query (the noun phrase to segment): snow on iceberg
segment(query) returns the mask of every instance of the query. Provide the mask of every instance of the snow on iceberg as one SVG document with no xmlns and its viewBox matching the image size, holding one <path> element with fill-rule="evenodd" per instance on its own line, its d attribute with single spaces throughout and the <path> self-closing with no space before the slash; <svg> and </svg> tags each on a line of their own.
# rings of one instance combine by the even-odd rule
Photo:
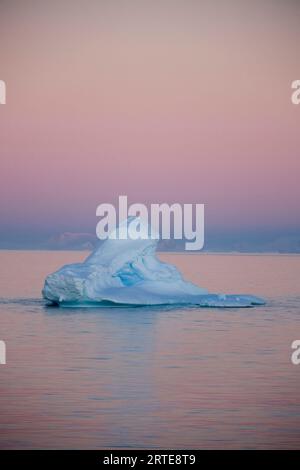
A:
<svg viewBox="0 0 300 470">
<path fill-rule="evenodd" d="M 132 218 L 129 218 L 121 223 L 119 227 L 82 263 L 66 265 L 54 273 L 47 276 L 42 293 L 44 298 L 54 304 L 64 307 L 73 307 L 119 305 L 157 305 L 176 304 L 197 305 L 203 307 L 248 307 L 265 304 L 264 300 L 254 296 L 246 295 L 223 295 L 209 293 L 204 289 L 184 280 L 175 266 L 160 261 L 155 255 L 158 239 L 149 238 L 149 228 L 139 220 L 141 230 L 143 237 L 134 240 L 130 238 L 122 239 L 122 231 L 127 230 Z"/>
</svg>

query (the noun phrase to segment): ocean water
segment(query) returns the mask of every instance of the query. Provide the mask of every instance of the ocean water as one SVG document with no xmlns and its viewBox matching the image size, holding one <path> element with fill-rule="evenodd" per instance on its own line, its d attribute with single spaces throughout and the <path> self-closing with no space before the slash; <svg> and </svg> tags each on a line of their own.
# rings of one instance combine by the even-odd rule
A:
<svg viewBox="0 0 300 470">
<path fill-rule="evenodd" d="M 0 251 L 0 339 L 7 343 L 7 365 L 0 365 L 0 448 L 13 449 L 136 448 L 207 448 L 237 449 L 242 448 L 300 448 L 300 367 L 291 363 L 291 343 L 300 336 L 300 255 L 162 254 L 161 258 L 176 265 L 188 279 L 215 292 L 256 294 L 265 298 L 268 305 L 249 309 L 165 308 L 120 308 L 62 309 L 45 306 L 40 293 L 45 276 L 63 264 L 84 260 L 86 252 Z"/>
</svg>

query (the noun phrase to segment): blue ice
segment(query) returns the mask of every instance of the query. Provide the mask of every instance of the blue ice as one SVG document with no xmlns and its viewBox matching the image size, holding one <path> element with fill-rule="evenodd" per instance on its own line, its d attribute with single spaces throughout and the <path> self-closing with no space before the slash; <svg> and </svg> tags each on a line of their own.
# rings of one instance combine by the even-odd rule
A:
<svg viewBox="0 0 300 470">
<path fill-rule="evenodd" d="M 147 237 L 134 240 L 129 238 L 120 240 L 117 235 L 128 226 L 129 219 L 120 224 L 116 231 L 115 236 L 107 239 L 82 263 L 65 265 L 57 271 L 47 276 L 42 293 L 44 298 L 51 303 L 64 307 L 85 306 L 99 306 L 111 304 L 115 306 L 128 305 L 134 306 L 139 305 L 194 305 L 202 307 L 249 307 L 266 303 L 263 299 L 250 295 L 230 295 L 210 293 L 205 289 L 183 279 L 181 274 L 175 266 L 161 261 L 156 257 L 156 251 L 158 240 Z M 144 226 L 142 228 L 145 234 L 149 232 L 149 228 Z"/>
</svg>

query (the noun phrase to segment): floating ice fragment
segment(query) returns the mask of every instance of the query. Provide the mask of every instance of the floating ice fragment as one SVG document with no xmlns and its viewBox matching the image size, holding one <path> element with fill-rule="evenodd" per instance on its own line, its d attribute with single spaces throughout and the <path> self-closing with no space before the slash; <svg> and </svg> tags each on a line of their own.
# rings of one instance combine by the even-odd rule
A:
<svg viewBox="0 0 300 470">
<path fill-rule="evenodd" d="M 265 304 L 264 300 L 253 296 L 245 295 L 231 295 L 211 294 L 206 290 L 190 282 L 185 281 L 175 266 L 162 262 L 157 258 L 155 253 L 158 240 L 145 237 L 133 240 L 129 238 L 121 239 L 117 236 L 129 227 L 131 219 L 128 219 L 121 223 L 114 236 L 107 239 L 82 263 L 66 265 L 46 278 L 43 290 L 43 297 L 52 303 L 64 307 L 71 307 L 119 305 L 147 305 L 182 304 L 197 305 L 203 307 L 246 307 Z M 143 233 L 150 233 L 149 228 L 140 221 Z"/>
</svg>

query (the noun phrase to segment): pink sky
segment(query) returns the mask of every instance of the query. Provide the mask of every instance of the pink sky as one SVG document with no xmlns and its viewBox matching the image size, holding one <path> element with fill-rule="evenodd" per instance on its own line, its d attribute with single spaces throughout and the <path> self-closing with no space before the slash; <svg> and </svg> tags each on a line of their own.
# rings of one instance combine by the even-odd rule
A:
<svg viewBox="0 0 300 470">
<path fill-rule="evenodd" d="M 291 81 L 300 78 L 300 55 L 297 49 L 300 38 L 300 4 L 292 1 L 203 1 L 64 1 L 42 2 L 26 0 L 22 2 L 12 0 L 0 2 L 0 76 L 7 84 L 7 104 L 0 107 L 0 193 L 1 239 L 16 231 L 30 235 L 64 231 L 94 231 L 96 224 L 95 209 L 102 202 L 115 202 L 120 194 L 127 194 L 131 202 L 189 202 L 206 204 L 206 224 L 225 228 L 299 228 L 300 108 L 291 103 Z"/>
</svg>

